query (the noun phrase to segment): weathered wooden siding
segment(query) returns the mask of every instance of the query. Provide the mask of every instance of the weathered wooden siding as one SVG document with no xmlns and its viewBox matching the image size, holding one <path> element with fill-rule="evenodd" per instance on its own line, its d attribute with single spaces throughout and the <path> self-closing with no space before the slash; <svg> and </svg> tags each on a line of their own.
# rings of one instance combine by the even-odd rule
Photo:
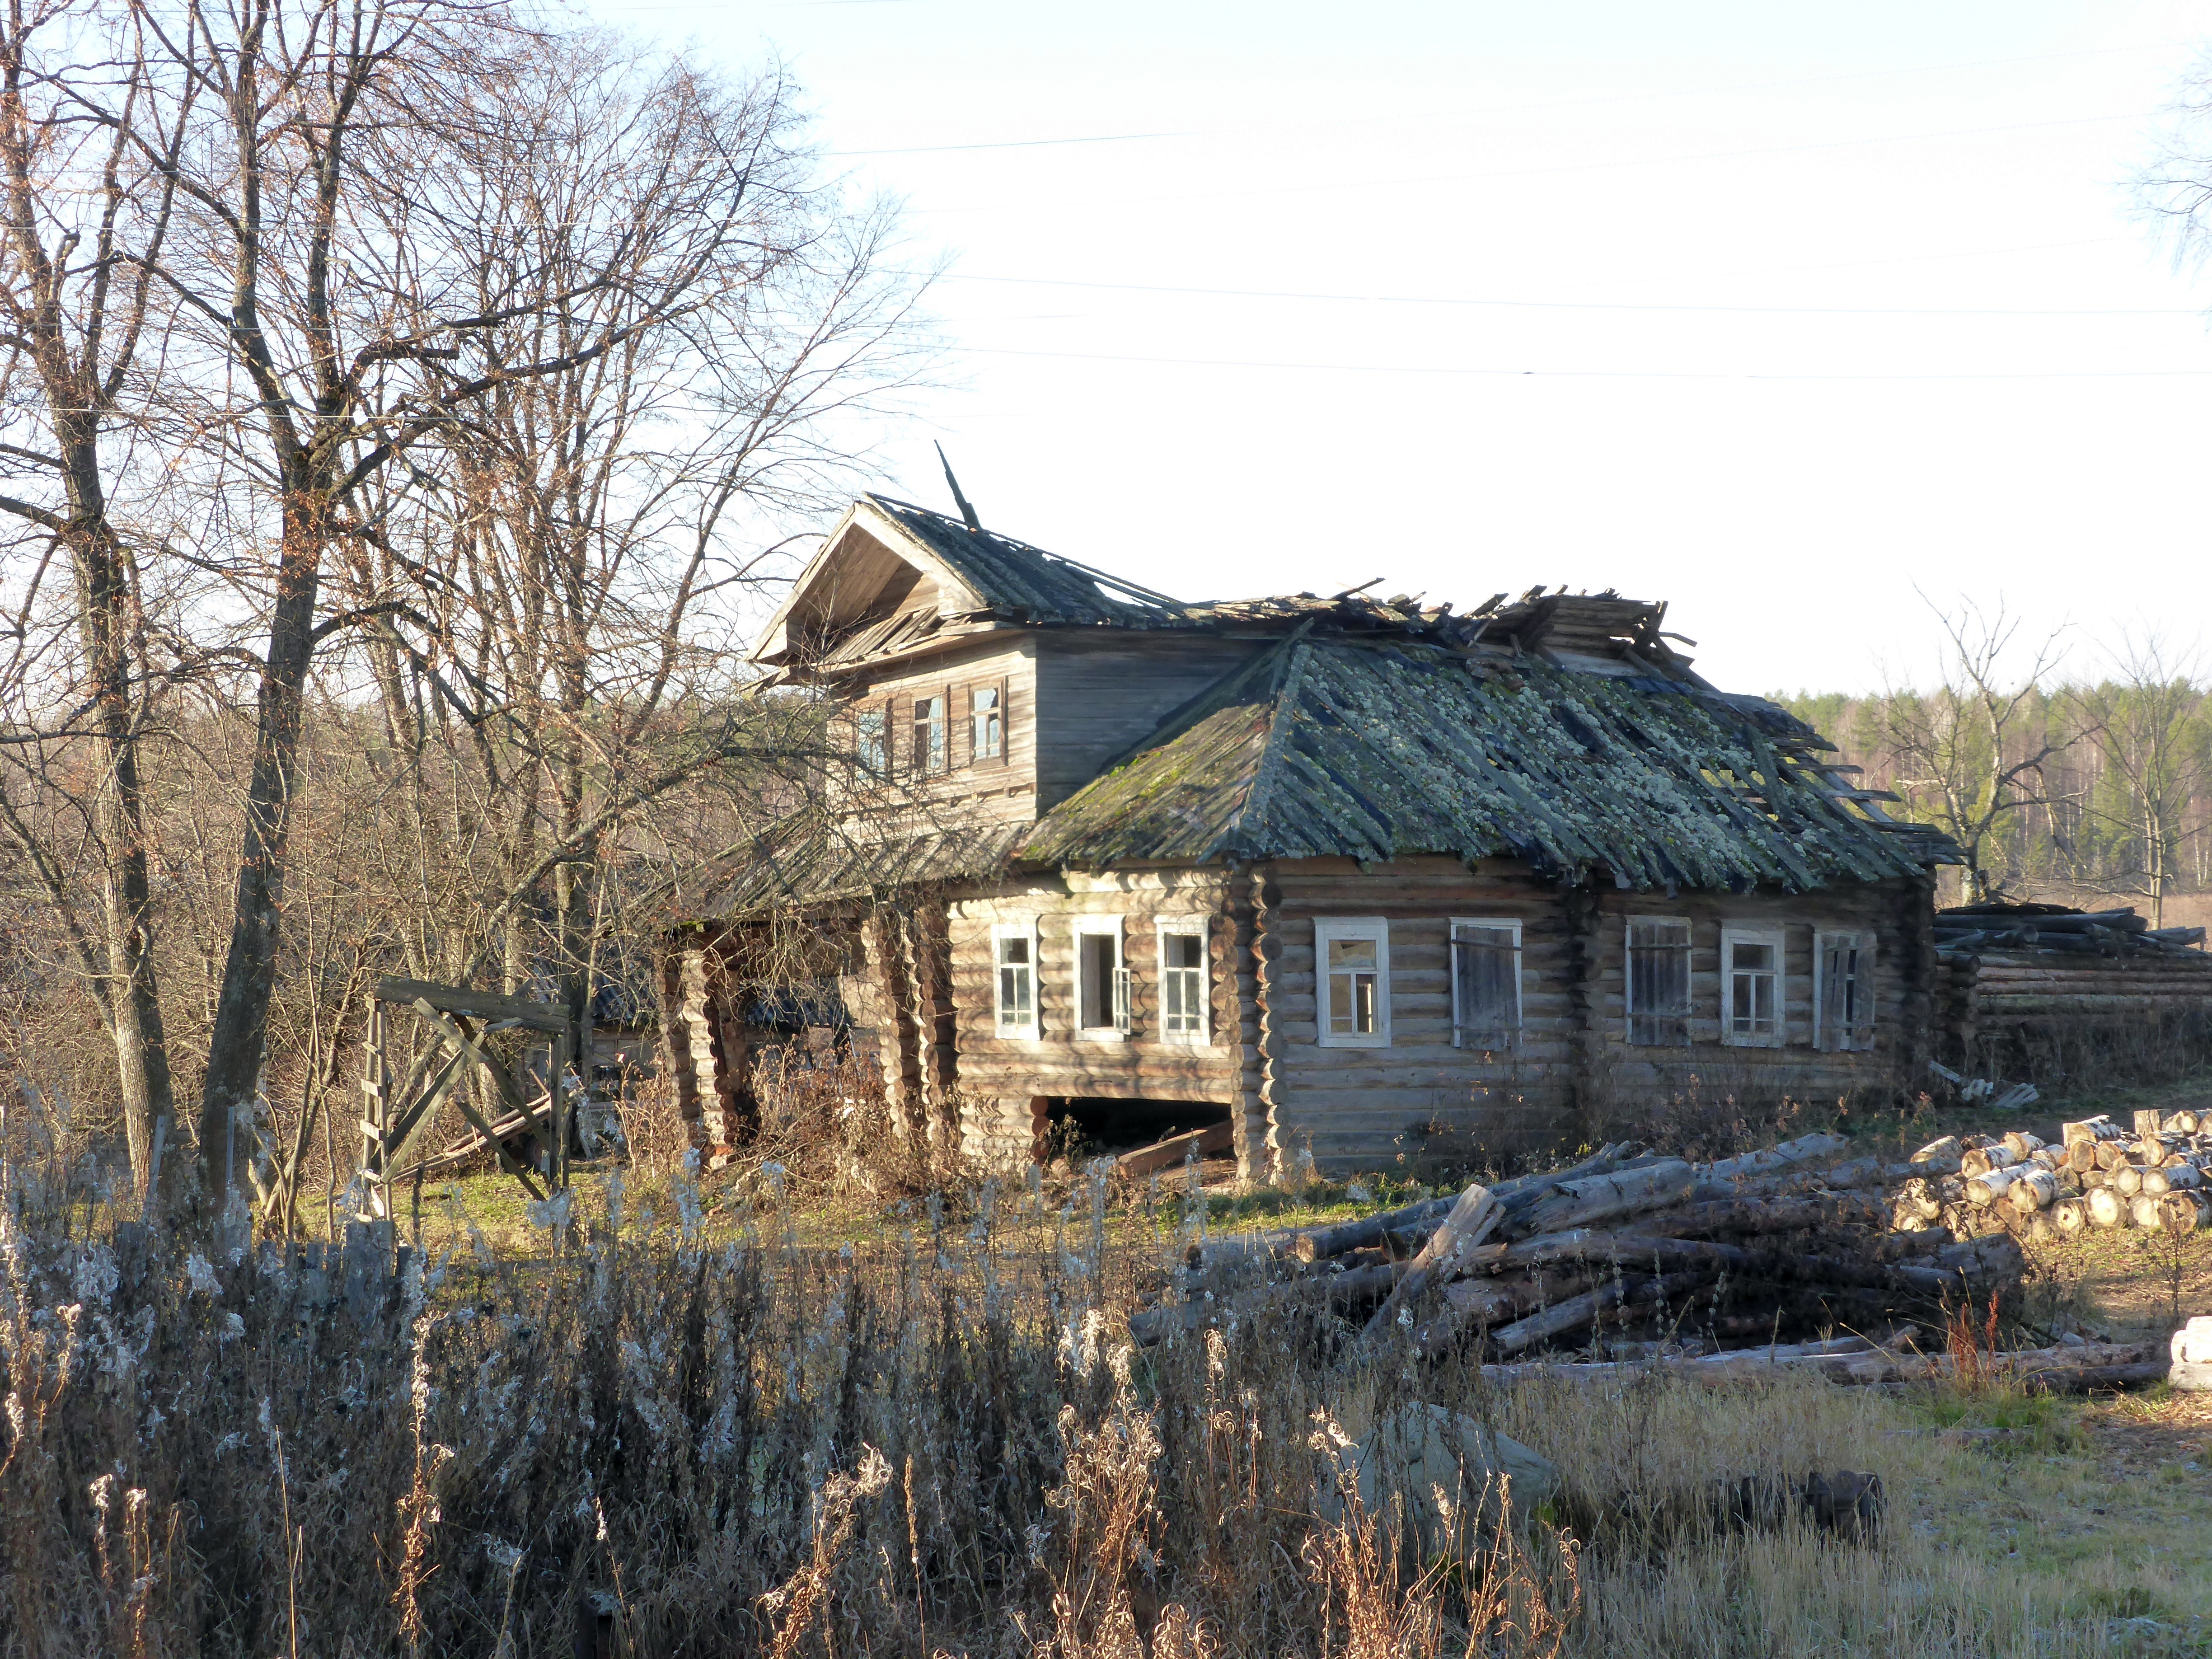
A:
<svg viewBox="0 0 2212 1659">
<path fill-rule="evenodd" d="M 1589 921 L 1595 1073 L 1588 1085 L 1594 1094 L 1660 1098 L 1694 1091 L 1713 1098 L 1735 1091 L 1826 1100 L 1901 1080 L 1926 1059 L 1929 978 L 1910 918 L 1927 906 L 1911 882 L 1891 882 L 1800 894 L 1600 894 Z M 1625 982 L 1627 922 L 1633 916 L 1680 917 L 1691 922 L 1692 1008 L 1689 1048 L 1640 1047 L 1628 1042 Z M 1721 931 L 1727 922 L 1780 929 L 1784 941 L 1784 1042 L 1779 1047 L 1730 1046 L 1722 1041 Z M 1856 1052 L 1814 1048 L 1814 937 L 1815 930 L 1865 929 L 1875 934 L 1875 1014 L 1871 1048 Z"/>
<path fill-rule="evenodd" d="M 1413 858 L 1363 870 L 1348 859 L 1279 861 L 1267 869 L 1273 947 L 1267 1011 L 1271 1065 L 1271 1143 L 1284 1158 L 1309 1146 L 1320 1168 L 1374 1167 L 1420 1147 L 1427 1125 L 1440 1124 L 1489 1144 L 1505 1146 L 1551 1138 L 1571 1129 L 1577 1030 L 1571 994 L 1572 939 L 1559 893 L 1510 860 L 1489 860 L 1472 870 L 1456 860 Z M 1319 1045 L 1313 922 L 1318 916 L 1378 916 L 1389 921 L 1391 1043 L 1388 1048 L 1325 1048 Z M 1454 1048 L 1449 971 L 1449 922 L 1453 916 L 1517 919 L 1522 924 L 1522 1031 L 1516 1048 L 1492 1051 Z"/>
<path fill-rule="evenodd" d="M 1040 752 L 1036 786 L 1041 811 L 1048 809 L 1091 781 L 1107 763 L 1155 731 L 1165 717 L 1261 648 L 1253 642 L 1117 630 L 1094 635 L 1056 633 L 1037 636 L 1036 682 Z"/>
<path fill-rule="evenodd" d="M 924 820 L 947 814 L 963 822 L 1029 823 L 1038 816 L 1038 692 L 1035 637 L 994 635 L 854 685 L 840 700 L 851 708 L 885 706 L 889 710 L 892 769 L 891 787 L 864 795 L 860 804 L 872 812 Z M 915 696 L 949 692 L 950 769 L 916 789 L 911 706 Z M 967 695 L 970 687 L 999 683 L 1006 684 L 1006 759 L 977 763 L 972 754 Z"/>
<path fill-rule="evenodd" d="M 1620 1103 L 1741 1091 L 1820 1099 L 1895 1084 L 1925 1065 L 1929 977 L 1914 918 L 1927 903 L 1911 882 L 1893 882 L 1805 895 L 1655 895 L 1555 890 L 1511 860 L 1486 860 L 1471 870 L 1453 859 L 1409 858 L 1363 870 L 1348 860 L 1279 861 L 1266 871 L 1267 973 L 1261 1001 L 1270 1144 L 1282 1157 L 1309 1146 L 1322 1168 L 1373 1167 L 1419 1147 L 1431 1123 L 1499 1147 L 1576 1137 Z M 1390 922 L 1391 1043 L 1386 1048 L 1322 1048 L 1318 1042 L 1314 919 L 1378 915 Z M 1448 939 L 1451 916 L 1516 919 L 1522 922 L 1522 1026 L 1517 1047 L 1497 1053 L 1452 1047 Z M 1624 991 L 1626 923 L 1631 915 L 1684 918 L 1692 923 L 1692 1045 L 1657 1049 L 1628 1043 Z M 1780 1048 L 1732 1047 L 1721 1042 L 1720 932 L 1723 921 L 1782 928 L 1786 1041 Z M 1866 928 L 1876 935 L 1875 1046 L 1859 1053 L 1813 1048 L 1813 938 L 1815 928 Z"/>
<path fill-rule="evenodd" d="M 1227 877 L 1212 870 L 1071 874 L 1010 883 L 992 891 L 957 892 L 948 900 L 946 926 L 957 1086 L 967 1144 L 977 1156 L 1026 1157 L 1042 1099 L 1071 1097 L 1203 1102 L 1236 1107 L 1246 1066 L 1236 969 L 1237 921 L 1228 912 Z M 1212 1042 L 1203 1044 L 1161 1038 L 1155 921 L 1162 917 L 1204 920 L 1208 944 Z M 1082 1035 L 1076 1030 L 1077 918 L 1121 917 L 1125 964 L 1132 972 L 1132 1032 L 1121 1042 Z M 1034 1039 L 1000 1037 L 996 1031 L 992 937 L 994 924 L 1036 922 L 1038 1035 Z"/>
</svg>

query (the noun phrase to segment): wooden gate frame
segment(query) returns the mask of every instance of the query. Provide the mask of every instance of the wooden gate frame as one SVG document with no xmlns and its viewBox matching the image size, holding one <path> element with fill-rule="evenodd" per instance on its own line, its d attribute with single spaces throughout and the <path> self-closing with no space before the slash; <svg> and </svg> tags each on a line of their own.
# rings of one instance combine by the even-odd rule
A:
<svg viewBox="0 0 2212 1659">
<path fill-rule="evenodd" d="M 387 976 L 369 994 L 362 1089 L 364 1097 L 360 1167 L 369 1188 L 363 1206 L 364 1219 L 384 1219 L 394 1214 L 389 1188 L 440 1104 L 450 1097 L 492 1150 L 501 1169 L 514 1177 L 534 1201 L 545 1199 L 530 1170 L 507 1151 L 501 1139 L 545 1125 L 551 1152 L 545 1176 L 550 1191 L 565 1190 L 568 1183 L 568 1132 L 574 1114 L 566 1105 L 566 1073 L 577 1048 L 574 1030 L 564 1010 L 550 1003 Z M 546 1036 L 552 1051 L 545 1102 L 526 1104 L 517 1079 L 482 1047 L 483 1038 L 518 1027 Z M 405 1080 L 394 1091 L 386 1046 L 386 1005 L 406 1008 L 428 1027 L 437 1041 L 415 1060 Z M 456 1087 L 472 1063 L 490 1075 L 503 1109 L 495 1121 L 489 1122 Z"/>
</svg>

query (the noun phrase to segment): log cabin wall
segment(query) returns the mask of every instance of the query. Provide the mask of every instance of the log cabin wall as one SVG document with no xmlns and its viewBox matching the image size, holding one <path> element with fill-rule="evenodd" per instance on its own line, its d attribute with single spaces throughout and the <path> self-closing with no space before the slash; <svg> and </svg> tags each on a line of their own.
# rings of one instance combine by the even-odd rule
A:
<svg viewBox="0 0 2212 1659">
<path fill-rule="evenodd" d="M 1503 1148 L 1571 1134 L 1579 1031 L 1571 991 L 1576 955 L 1563 896 L 1515 860 L 1485 860 L 1473 868 L 1454 858 L 1410 857 L 1367 867 L 1336 857 L 1277 861 L 1267 870 L 1265 1015 L 1270 1145 L 1285 1160 L 1308 1147 L 1320 1169 L 1375 1168 L 1419 1149 L 1433 1123 Z M 1319 1041 L 1314 921 L 1319 917 L 1380 918 L 1388 922 L 1389 1047 L 1322 1047 Z M 1516 921 L 1521 924 L 1522 1032 L 1512 1048 L 1455 1048 L 1448 944 L 1452 918 Z"/>
<path fill-rule="evenodd" d="M 963 1143 L 970 1155 L 992 1162 L 1024 1161 L 1034 1155 L 1045 1101 L 1059 1097 L 1196 1103 L 1249 1108 L 1239 1130 L 1240 1148 L 1256 1129 L 1250 1121 L 1237 918 L 1231 913 L 1230 875 L 1218 869 L 1124 871 L 1091 875 L 1074 872 L 953 891 L 945 908 L 949 981 Z M 1206 942 L 1208 1017 L 1204 1042 L 1170 1038 L 1161 1031 L 1158 921 L 1199 923 Z M 1130 975 L 1130 1031 L 1079 1029 L 1077 1000 L 1079 921 L 1103 922 L 1120 919 L 1123 962 Z M 1035 927 L 1036 1034 L 1030 1037 L 1000 1036 L 995 1021 L 994 929 L 1003 925 Z"/>
<path fill-rule="evenodd" d="M 1679 1098 L 1741 1094 L 1823 1100 L 1896 1085 L 1925 1067 L 1933 1001 L 1923 884 L 1900 880 L 1796 895 L 1649 894 L 1552 887 L 1516 861 L 1413 857 L 1367 867 L 1334 858 L 1278 861 L 1267 871 L 1260 1018 L 1270 1146 L 1283 1158 L 1307 1146 L 1322 1169 L 1371 1168 L 1419 1149 L 1432 1125 L 1503 1149 L 1586 1137 L 1598 1121 Z M 1323 1047 L 1320 1042 L 1314 927 L 1316 918 L 1371 918 L 1389 923 L 1389 1043 L 1385 1047 Z M 1449 931 L 1454 918 L 1520 922 L 1522 1028 L 1510 1048 L 1454 1047 Z M 1668 1048 L 1630 1043 L 1624 990 L 1627 923 L 1632 916 L 1682 919 L 1691 923 L 1691 1043 Z M 1812 1046 L 1814 930 L 1846 928 L 1876 938 L 1873 1046 L 1863 1051 L 1832 1051 Z M 1784 938 L 1781 1045 L 1738 1047 L 1722 1041 L 1721 931 L 1723 922 L 1778 930 Z"/>
<path fill-rule="evenodd" d="M 1929 1059 L 1934 996 L 1928 886 L 1921 882 L 1898 879 L 1792 894 L 1768 892 L 1749 894 L 1597 892 L 1587 927 L 1594 1042 L 1587 1088 L 1593 1113 L 1632 1109 L 1634 1103 L 1740 1094 L 1756 1099 L 1833 1100 L 1863 1091 L 1893 1089 L 1917 1081 Z M 1625 983 L 1628 922 L 1632 917 L 1680 918 L 1691 923 L 1691 1019 L 1688 1047 L 1643 1046 L 1630 1042 Z M 1721 938 L 1724 923 L 1779 930 L 1784 939 L 1782 1042 L 1777 1046 L 1735 1045 L 1723 1041 Z M 1856 1051 L 1814 1047 L 1814 939 L 1816 930 L 1870 931 L 1875 937 L 1874 1017 L 1870 1047 Z"/>
<path fill-rule="evenodd" d="M 1036 787 L 1041 812 L 1092 781 L 1103 767 L 1153 732 L 1167 716 L 1264 647 L 1255 642 L 1128 630 L 1100 630 L 1093 634 L 1060 633 L 1040 636 L 1036 641 L 1036 679 L 1039 754 Z"/>
</svg>

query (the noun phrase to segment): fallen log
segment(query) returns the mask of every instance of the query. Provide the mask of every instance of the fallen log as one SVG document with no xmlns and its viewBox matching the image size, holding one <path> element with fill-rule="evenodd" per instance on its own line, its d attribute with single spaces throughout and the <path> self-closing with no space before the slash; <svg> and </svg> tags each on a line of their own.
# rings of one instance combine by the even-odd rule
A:
<svg viewBox="0 0 2212 1659">
<path fill-rule="evenodd" d="M 1351 1249 L 1380 1245 L 1387 1234 L 1401 1232 L 1441 1221 L 1458 1200 L 1460 1194 L 1452 1194 L 1370 1216 L 1273 1236 L 1282 1243 L 1279 1253 L 1306 1262 L 1328 1259 Z M 1625 1161 L 1626 1143 L 1615 1143 L 1569 1169 L 1499 1182 L 1489 1190 L 1502 1203 L 1530 1202 L 1567 1181 L 1618 1170 Z"/>
<path fill-rule="evenodd" d="M 1856 1385 L 1955 1381 L 1960 1367 L 1950 1353 L 1927 1354 L 1869 1346 L 1811 1352 L 1776 1348 L 1741 1350 L 1692 1358 L 1631 1362 L 1528 1362 L 1484 1364 L 1483 1381 L 1504 1386 L 1537 1380 L 1584 1383 L 1630 1380 L 1650 1376 L 1673 1376 L 1710 1385 L 1732 1385 L 1789 1376 L 1814 1376 L 1836 1383 Z M 2123 1385 L 2164 1375 L 2165 1367 L 2144 1345 L 2084 1345 L 1978 1356 L 1972 1374 L 1984 1379 L 2038 1386 L 2048 1391 Z"/>
<path fill-rule="evenodd" d="M 1372 1342 L 1386 1330 L 1401 1305 L 1418 1297 L 1431 1283 L 1448 1279 L 1457 1272 L 1467 1255 L 1480 1243 L 1503 1220 L 1504 1207 L 1486 1188 L 1474 1183 L 1462 1193 L 1446 1218 L 1416 1255 L 1407 1274 L 1395 1285 L 1360 1334 L 1361 1344 Z"/>
<path fill-rule="evenodd" d="M 1491 1332 L 1489 1340 L 1497 1352 L 1510 1353 L 1557 1336 L 1587 1328 L 1608 1310 L 1619 1306 L 1673 1299 L 1708 1284 L 1715 1275 L 1699 1269 L 1653 1277 L 1619 1276 L 1588 1292 Z"/>
<path fill-rule="evenodd" d="M 1605 1276 L 1600 1273 L 1576 1268 L 1560 1273 L 1537 1273 L 1509 1280 L 1464 1279 L 1444 1287 L 1442 1306 L 1414 1330 L 1414 1348 L 1423 1358 L 1436 1358 L 1452 1349 L 1464 1333 L 1509 1325 L 1531 1311 L 1561 1304 L 1587 1291 Z"/>
<path fill-rule="evenodd" d="M 1224 1328 L 1233 1322 L 1246 1322 L 1278 1308 L 1297 1305 L 1319 1305 L 1342 1311 L 1362 1308 L 1389 1291 L 1395 1279 L 1403 1273 L 1406 1263 L 1386 1263 L 1266 1286 L 1233 1297 L 1203 1297 L 1133 1313 L 1127 1320 L 1132 1338 L 1139 1346 L 1152 1346 L 1171 1334 Z"/>
</svg>

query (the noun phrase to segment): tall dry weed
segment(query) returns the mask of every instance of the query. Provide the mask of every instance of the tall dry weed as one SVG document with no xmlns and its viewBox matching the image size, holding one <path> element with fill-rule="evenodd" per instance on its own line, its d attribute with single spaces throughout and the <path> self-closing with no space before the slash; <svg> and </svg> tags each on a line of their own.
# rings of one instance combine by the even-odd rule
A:
<svg viewBox="0 0 2212 1659">
<path fill-rule="evenodd" d="M 0 1171 L 0 1656 L 733 1654 L 1316 1659 L 1373 1654 L 1832 1653 L 1825 1632 L 1868 1653 L 2020 1652 L 2039 1630 L 2060 1654 L 2088 1630 L 2023 1607 L 2016 1584 L 1963 1574 L 1899 1528 L 1875 1549 L 1723 1535 L 1698 1517 L 1714 1481 L 1780 1470 L 1873 1465 L 1894 1492 L 1909 1491 L 1908 1442 L 1880 1436 L 1881 1401 L 1820 1385 L 1715 1396 L 1658 1382 L 1596 1395 L 1540 1386 L 1493 1393 L 1467 1367 L 1339 1369 L 1341 1329 L 1312 1309 L 1129 1352 L 1119 1317 L 1135 1284 L 1164 1282 L 1207 1218 L 1172 1185 L 1130 1218 L 1112 1213 L 1106 1182 L 988 1183 L 894 1205 L 876 1243 L 808 1248 L 768 1194 L 732 1235 L 709 1236 L 681 1164 L 661 1186 L 615 1194 L 588 1238 L 549 1205 L 533 1246 L 504 1250 L 465 1232 L 453 1252 L 368 1273 L 274 1247 L 211 1258 L 104 1219 L 85 1196 L 44 1214 Z M 1344 1453 L 1313 1446 L 1316 1411 L 1352 1438 L 1411 1406 L 1446 1407 L 1535 1447 L 1559 1465 L 1559 1488 L 1540 1514 L 1494 1528 L 1466 1520 L 1425 1543 L 1395 1504 L 1424 1495 L 1390 1443 L 1373 1444 L 1373 1513 L 1322 1501 Z"/>
</svg>

